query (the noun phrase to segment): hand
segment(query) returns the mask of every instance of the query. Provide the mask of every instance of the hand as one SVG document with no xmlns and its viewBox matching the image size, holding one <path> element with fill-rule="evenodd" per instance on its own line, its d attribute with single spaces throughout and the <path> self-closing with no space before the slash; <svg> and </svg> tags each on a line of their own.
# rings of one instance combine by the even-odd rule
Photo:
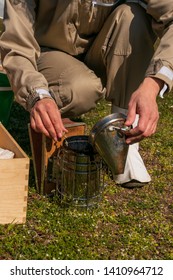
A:
<svg viewBox="0 0 173 280">
<path fill-rule="evenodd" d="M 54 100 L 49 98 L 47 98 L 37 101 L 31 110 L 30 117 L 31 127 L 37 132 L 43 133 L 44 134 L 48 137 L 52 138 L 55 142 L 62 138 L 63 134 L 68 131 L 67 130 L 64 126 L 61 117 L 61 115 Z"/>
<path fill-rule="evenodd" d="M 159 119 L 159 115 L 157 103 L 156 99 L 158 94 L 162 88 L 163 86 L 163 81 L 162 81 L 158 79 L 147 77 L 149 78 L 145 78 L 143 82 L 140 86 L 132 95 L 129 103 L 127 119 L 126 120 L 125 125 L 130 126 L 132 125 L 135 120 L 136 114 L 139 114 L 139 120 L 137 126 L 129 131 L 127 134 L 127 138 L 126 141 L 128 144 L 132 144 L 140 141 L 146 137 L 148 137 L 155 133 L 157 128 L 157 124 Z"/>
</svg>

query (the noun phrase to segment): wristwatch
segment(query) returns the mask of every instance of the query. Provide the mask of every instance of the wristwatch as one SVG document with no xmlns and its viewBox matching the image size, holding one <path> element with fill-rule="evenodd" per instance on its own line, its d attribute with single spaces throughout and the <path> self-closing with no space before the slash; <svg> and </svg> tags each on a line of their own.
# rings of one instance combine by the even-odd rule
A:
<svg viewBox="0 0 173 280">
<path fill-rule="evenodd" d="M 27 107 L 28 111 L 30 111 L 37 101 L 41 100 L 45 98 L 49 98 L 54 100 L 54 99 L 49 91 L 44 89 L 36 89 L 32 90 L 28 97 L 26 101 L 27 101 Z"/>
</svg>

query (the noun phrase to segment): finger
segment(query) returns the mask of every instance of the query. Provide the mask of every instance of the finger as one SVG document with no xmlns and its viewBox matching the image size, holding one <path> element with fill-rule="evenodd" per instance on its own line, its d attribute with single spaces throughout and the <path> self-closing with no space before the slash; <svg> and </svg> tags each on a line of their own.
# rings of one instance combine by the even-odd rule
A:
<svg viewBox="0 0 173 280">
<path fill-rule="evenodd" d="M 126 141 L 128 144 L 132 144 L 136 142 L 138 142 L 142 140 L 147 137 L 151 136 L 152 135 L 156 132 L 157 128 L 157 121 L 149 121 L 147 126 L 143 130 L 140 126 L 140 130 L 138 127 L 133 128 L 135 129 L 130 130 L 128 134 L 126 134 L 127 138 Z"/>
<path fill-rule="evenodd" d="M 127 117 L 125 123 L 126 126 L 130 126 L 135 122 L 136 114 L 136 104 L 135 104 L 133 102 L 129 103 L 129 104 Z"/>
<path fill-rule="evenodd" d="M 66 128 L 64 127 L 61 116 L 60 112 L 58 109 L 56 104 L 53 100 L 49 99 L 50 100 L 43 100 L 41 104 L 37 104 L 40 106 L 38 106 L 39 114 L 40 114 L 46 128 L 49 132 L 52 138 L 56 140 L 57 139 L 61 139 L 64 134 L 64 133 L 68 132 Z M 47 115 L 45 114 L 46 112 L 47 114 Z"/>
<path fill-rule="evenodd" d="M 126 139 L 126 143 L 130 145 L 141 141 L 146 137 L 141 136 L 143 135 L 139 135 L 134 137 L 129 137 Z"/>
<path fill-rule="evenodd" d="M 156 129 L 157 129 L 157 125 L 159 117 L 157 113 L 155 114 L 152 113 L 149 117 L 148 119 L 143 117 L 144 118 L 140 118 L 139 121 L 138 125 L 138 129 L 144 137 L 148 137 L 155 133 Z"/>
<path fill-rule="evenodd" d="M 56 107 L 56 110 L 53 115 L 48 109 L 48 112 L 47 112 L 51 121 L 52 125 L 54 128 L 55 132 L 57 136 L 57 138 L 62 138 L 64 134 L 68 132 L 68 131 L 65 127 L 62 120 L 61 115 L 59 111 L 59 109 L 58 111 Z"/>
<path fill-rule="evenodd" d="M 36 126 L 36 130 L 41 132 L 47 135 L 47 134 L 56 141 L 57 141 L 63 137 L 64 132 L 67 132 L 62 122 L 61 116 L 58 109 L 56 104 L 53 100 L 49 99 L 44 99 L 42 100 L 37 102 L 31 112 L 31 114 L 35 120 Z"/>
<path fill-rule="evenodd" d="M 39 133 L 42 133 L 46 135 L 44 136 L 51 137 L 49 133 L 50 132 L 46 130 L 39 116 L 39 115 L 36 117 L 31 116 L 30 118 L 30 122 L 32 129 Z"/>
<path fill-rule="evenodd" d="M 133 144 L 139 142 L 148 137 L 153 135 L 154 134 L 155 134 L 157 128 L 158 127 L 154 126 L 153 127 L 148 134 L 148 132 L 145 132 L 145 133 L 132 136 L 127 136 L 126 141 L 127 144 Z"/>
</svg>

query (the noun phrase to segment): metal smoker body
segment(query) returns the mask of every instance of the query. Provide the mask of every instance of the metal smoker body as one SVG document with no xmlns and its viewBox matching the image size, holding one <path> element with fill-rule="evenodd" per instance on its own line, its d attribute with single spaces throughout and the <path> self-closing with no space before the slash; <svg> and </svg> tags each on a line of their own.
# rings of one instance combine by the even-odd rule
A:
<svg viewBox="0 0 173 280">
<path fill-rule="evenodd" d="M 83 207 L 97 206 L 101 198 L 104 185 L 103 179 L 102 160 L 98 153 L 94 151 L 92 145 L 88 141 L 88 136 L 81 135 L 83 136 L 72 136 L 65 139 L 57 157 L 57 182 L 56 186 L 57 190 L 57 195 L 59 195 L 62 203 L 68 205 L 73 205 Z"/>
<path fill-rule="evenodd" d="M 115 113 L 110 115 L 109 115 L 98 121 L 92 129 L 90 135 L 90 141 L 94 147 L 98 152 L 100 155 L 104 160 L 114 175 L 121 174 L 124 172 L 125 164 L 127 156 L 128 150 L 128 146 L 125 141 L 125 134 L 124 132 L 129 130 L 130 128 L 125 126 L 124 124 L 126 117 L 125 115 L 119 113 Z"/>
</svg>

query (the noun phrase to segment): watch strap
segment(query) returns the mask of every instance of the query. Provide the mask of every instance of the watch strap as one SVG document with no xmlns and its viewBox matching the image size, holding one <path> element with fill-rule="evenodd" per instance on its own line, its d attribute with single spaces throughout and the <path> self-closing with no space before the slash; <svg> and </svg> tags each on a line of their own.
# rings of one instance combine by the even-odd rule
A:
<svg viewBox="0 0 173 280">
<path fill-rule="evenodd" d="M 48 91 L 44 89 L 36 89 L 32 90 L 30 94 L 28 96 L 26 101 L 27 103 L 27 109 L 29 112 L 32 108 L 36 103 L 36 102 L 45 98 L 49 98 L 54 100 L 54 99 L 49 91 Z"/>
</svg>

